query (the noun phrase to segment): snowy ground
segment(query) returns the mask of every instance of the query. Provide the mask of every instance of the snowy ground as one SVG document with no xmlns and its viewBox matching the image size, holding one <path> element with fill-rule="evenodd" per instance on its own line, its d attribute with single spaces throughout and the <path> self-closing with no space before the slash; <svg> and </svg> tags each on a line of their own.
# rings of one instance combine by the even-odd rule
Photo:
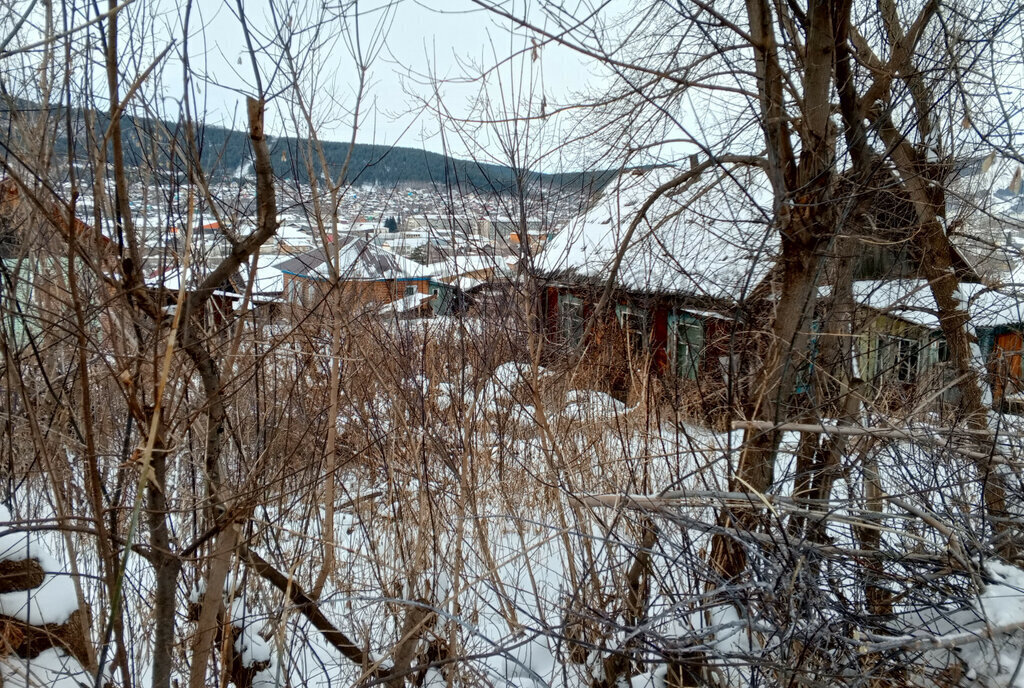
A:
<svg viewBox="0 0 1024 688">
<path fill-rule="evenodd" d="M 1002 561 L 976 558 L 987 538 L 968 506 L 979 502 L 968 464 L 930 446 L 895 441 L 871 447 L 882 489 L 920 510 L 915 514 L 889 500 L 879 521 L 885 581 L 895 596 L 893 617 L 866 628 L 848 621 L 864 613 L 861 582 L 864 560 L 840 554 L 824 556 L 800 538 L 788 539 L 785 511 L 765 533 L 771 544 L 751 553 L 752 579 L 722 587 L 706 566 L 719 505 L 711 498 L 659 507 L 646 513 L 582 502 L 590 494 L 657 495 L 667 489 L 723 493 L 741 436 L 678 423 L 650 424 L 640 403 L 630 406 L 598 391 L 560 387 L 554 373 L 522 363 L 507 363 L 487 375 L 468 368 L 445 379 L 411 376 L 401 388 L 416 402 L 403 405 L 383 393 L 344 406 L 338 421 L 339 436 L 372 436 L 375 446 L 442 438 L 448 454 L 432 456 L 429 471 L 392 462 L 344 468 L 335 525 L 338 562 L 319 599 L 326 615 L 386 668 L 411 608 L 430 610 L 421 636 L 434 647 L 433 665 L 419 664 L 424 685 L 590 686 L 604 677 L 606 659 L 621 650 L 635 658 L 632 687 L 665 686 L 671 663 L 702 655 L 714 686 L 741 686 L 782 681 L 788 670 L 854 676 L 876 655 L 908 665 L 908 680 L 930 686 L 927 672 L 961 666 L 966 686 L 1024 686 L 1024 572 Z M 303 615 L 244 565 L 237 565 L 226 588 L 230 623 L 239 630 L 235 645 L 246 667 L 259 667 L 255 685 L 349 686 L 363 671 L 331 648 Z M 249 546 L 307 587 L 320 570 L 323 510 L 316 495 L 295 491 L 255 510 L 247 534 Z M 60 622 L 78 605 L 61 537 L 16 531 L 17 518 L 0 513 L 8 529 L 0 539 L 0 559 L 39 558 L 48 575 L 33 591 L 0 594 L 0 613 L 33 624 Z M 855 529 L 864 523 L 864 457 L 849 462 L 835 484 L 827 529 L 829 543 L 837 552 L 861 547 Z M 134 673 L 144 682 L 149 670 L 146 621 L 152 575 L 141 557 L 129 557 L 127 600 Z M 49 650 L 28 662 L 9 656 L 0 666 L 5 685 L 66 685 L 81 668 L 60 650 Z M 977 582 L 938 562 L 950 545 L 922 512 L 970 537 L 963 550 L 974 557 Z M 792 494 L 798 436 L 786 435 L 776 470 L 776 498 Z M 639 616 L 628 609 L 627 575 L 641 554 L 650 558 L 647 588 Z M 188 635 L 187 600 L 197 599 L 199 571 L 183 572 L 179 626 Z M 86 601 L 97 600 L 95 566 L 85 545 L 78 560 Z M 641 548 L 644 527 L 659 528 L 654 546 Z M 17 514 L 23 518 L 53 516 L 37 506 Z M 822 645 L 798 658 L 795 648 Z"/>
</svg>

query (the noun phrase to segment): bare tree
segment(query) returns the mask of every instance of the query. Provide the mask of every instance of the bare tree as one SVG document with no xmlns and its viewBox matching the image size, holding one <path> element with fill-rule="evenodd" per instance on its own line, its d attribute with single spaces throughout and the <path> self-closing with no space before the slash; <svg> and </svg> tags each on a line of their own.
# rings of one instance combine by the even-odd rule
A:
<svg viewBox="0 0 1024 688">
<path fill-rule="evenodd" d="M 452 144 L 509 167 L 510 188 L 478 189 L 449 179 L 434 193 L 452 217 L 487 196 L 519 231 L 519 264 L 463 315 L 415 319 L 360 297 L 341 231 L 360 177 L 352 156 L 375 64 L 399 5 L 226 6 L 244 43 L 235 83 L 205 67 L 204 5 L 185 4 L 167 35 L 148 5 L 108 3 L 16 3 L 2 16 L 3 180 L 1 190 L 3 475 L 19 538 L 34 530 L 67 565 L 53 567 L 83 627 L 48 629 L 0 599 L 0 637 L 13 649 L 0 668 L 30 664 L 39 627 L 96 683 L 283 685 L 322 681 L 367 685 L 513 684 L 788 685 L 1013 682 L 1021 618 L 991 614 L 997 599 L 1020 598 L 1013 517 L 1020 428 L 988 407 L 972 334 L 972 314 L 1008 295 L 975 282 L 958 241 L 973 229 L 967 203 L 954 204 L 962 161 L 992 148 L 1012 156 L 1014 104 L 983 94 L 1020 25 L 1018 10 L 937 3 L 648 3 L 613 17 L 607 4 L 519 6 L 476 0 L 509 34 L 479 75 L 487 87 L 468 118 L 440 98 L 428 102 Z M 538 173 L 572 151 L 616 172 L 605 190 L 580 189 L 569 228 L 620 225 L 599 272 L 575 283 L 529 241 L 531 214 L 556 191 Z M 303 212 L 325 261 L 303 298 L 269 304 L 256 293 L 260 259 L 279 233 L 279 214 Z M 650 264 L 639 249 L 662 256 L 674 277 L 699 282 L 680 312 L 728 323 L 676 343 L 630 308 L 639 297 L 650 312 L 677 309 L 678 292 L 627 293 L 624 280 Z M 592 59 L 608 80 L 587 103 L 554 102 L 536 80 L 553 43 Z M 246 97 L 246 153 L 236 174 L 219 170 L 203 92 L 224 85 Z M 711 298 L 691 264 L 699 229 L 749 270 L 729 298 Z M 907 292 L 862 279 L 864 254 L 880 245 L 908 255 L 890 277 L 921 277 Z M 346 158 L 334 160 L 323 126 L 340 111 L 350 126 Z M 353 75 L 351 98 L 333 98 L 331 60 L 338 52 Z M 923 347 L 882 342 L 922 325 L 927 314 L 936 320 Z M 549 321 L 551 294 L 577 299 L 558 333 Z M 38 578 L 29 549 L 0 563 Z M 16 593 L 44 601 L 40 581 L 18 579 Z M 224 249 L 208 246 L 207 219 L 215 219 Z M 886 333 L 871 327 L 917 313 Z"/>
</svg>

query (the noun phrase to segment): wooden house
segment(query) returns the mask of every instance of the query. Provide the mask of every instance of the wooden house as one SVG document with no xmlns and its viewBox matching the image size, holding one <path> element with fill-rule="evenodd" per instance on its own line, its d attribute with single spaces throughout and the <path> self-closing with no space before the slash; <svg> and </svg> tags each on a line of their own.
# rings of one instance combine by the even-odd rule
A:
<svg viewBox="0 0 1024 688">
<path fill-rule="evenodd" d="M 1024 409 L 1024 373 L 1022 373 L 1022 356 L 1024 352 L 1024 322 L 1003 325 L 990 329 L 983 340 L 983 349 L 988 351 L 989 372 L 991 379 L 993 406 L 1019 412 Z"/>
<path fill-rule="evenodd" d="M 855 371 L 867 384 L 875 401 L 884 408 L 902 408 L 908 411 L 927 400 L 926 406 L 955 404 L 959 399 L 952 371 L 947 367 L 948 355 L 928 281 L 920 279 L 863 280 L 853 283 L 854 313 L 854 341 Z"/>
<path fill-rule="evenodd" d="M 949 356 L 938 318 L 938 310 L 926 280 L 862 281 L 854 282 L 854 298 L 857 304 L 856 331 L 857 366 L 861 376 L 870 386 L 881 403 L 888 406 L 913 404 L 921 410 L 942 410 L 942 406 L 957 405 L 959 398 L 955 374 L 948 364 Z M 1022 337 L 1024 330 L 1024 300 L 1011 291 L 1002 291 L 975 283 L 963 282 L 959 288 L 977 338 L 976 351 L 979 366 L 986 370 L 994 407 L 1011 407 L 1024 401 L 1024 377 L 1021 373 Z"/>
<path fill-rule="evenodd" d="M 484 281 L 491 279 L 495 274 L 505 268 L 505 261 L 492 253 L 480 253 L 469 255 L 462 255 L 454 254 L 446 257 L 440 261 L 430 264 L 428 268 L 435 281 L 445 282 L 451 284 L 462 281 L 465 285 L 467 280 Z"/>
<path fill-rule="evenodd" d="M 466 292 L 456 283 L 452 283 L 434 278 L 429 282 L 429 291 L 431 295 L 430 304 L 433 314 L 440 316 L 452 315 L 464 312 L 467 306 Z"/>
<path fill-rule="evenodd" d="M 1019 291 L 1024 279 L 1019 266 L 1021 241 L 1018 229 L 1024 216 L 1024 188 L 1021 183 L 1018 160 L 998 157 L 994 152 L 987 156 L 963 161 L 951 167 L 945 184 L 932 185 L 935 190 L 950 189 L 954 192 L 942 199 L 951 226 L 960 225 L 949 237 L 956 242 L 951 257 L 976 340 L 977 367 L 985 369 L 994 407 L 1020 410 L 1024 405 L 1024 380 L 1020 357 L 1024 344 L 1024 292 Z M 900 185 L 890 179 L 892 173 L 880 170 L 872 185 L 877 190 L 853 220 L 871 217 L 854 231 L 850 249 L 857 260 L 856 277 L 871 280 L 855 283 L 855 298 L 866 315 L 858 341 L 862 375 L 877 387 L 885 380 L 891 390 L 901 386 L 906 393 L 916 389 L 934 396 L 942 388 L 940 399 L 945 402 L 955 401 L 957 394 L 946 365 L 947 354 L 937 318 L 937 310 L 921 269 L 922 256 L 915 243 L 916 214 L 910 201 L 895 191 Z"/>
<path fill-rule="evenodd" d="M 987 365 L 994 407 L 1019 413 L 1024 411 L 1024 372 L 1021 367 L 1024 354 L 1024 295 L 1009 286 L 1005 291 L 982 290 L 973 296 L 972 313 L 975 324 L 980 352 Z"/>
<path fill-rule="evenodd" d="M 445 315 L 464 312 L 473 300 L 471 294 L 480 290 L 484 284 L 505 271 L 506 265 L 504 259 L 491 253 L 481 253 L 469 255 L 452 255 L 427 267 L 431 274 L 430 291 L 434 298 L 430 302 L 435 315 Z"/>
<path fill-rule="evenodd" d="M 614 178 L 590 207 L 553 236 L 537 257 L 536 265 L 541 284 L 543 322 L 552 357 L 579 349 L 596 378 L 621 395 L 646 384 L 652 375 L 667 382 L 680 397 L 694 401 L 705 415 L 735 396 L 730 391 L 744 353 L 751 351 L 757 338 L 746 332 L 754 288 L 767 276 L 775 260 L 777 237 L 768 230 L 771 213 L 771 193 L 761 171 L 737 166 L 724 175 L 721 170 L 665 194 L 658 191 L 680 173 L 675 167 L 625 172 Z M 593 313 L 607 291 L 608 299 L 600 317 L 591 323 Z"/>
<path fill-rule="evenodd" d="M 354 308 L 359 308 L 373 304 L 383 304 L 419 293 L 429 295 L 430 273 L 426 267 L 397 255 L 359 237 L 345 235 L 338 238 L 338 270 L 340 277 L 337 285 L 333 288 L 345 304 Z M 276 264 L 276 268 L 283 274 L 282 296 L 287 302 L 309 308 L 319 303 L 332 288 L 331 272 L 329 262 L 333 258 L 334 247 L 313 250 Z"/>
<path fill-rule="evenodd" d="M 545 334 L 551 356 L 578 350 L 598 379 L 622 394 L 656 376 L 684 397 L 700 399 L 705 412 L 736 392 L 735 384 L 757 363 L 764 346 L 760 333 L 771 319 L 777 234 L 772 228 L 772 195 L 762 171 L 737 167 L 709 173 L 676 189 L 668 183 L 680 172 L 670 168 L 622 172 L 588 208 L 553 236 L 536 260 Z M 879 169 L 870 196 L 852 194 L 841 178 L 837 192 L 856 201 L 822 265 L 821 280 L 826 295 L 831 285 L 854 280 L 856 372 L 885 403 L 956 404 L 958 391 L 947 364 L 948 353 L 927 282 L 923 280 L 921 248 L 916 241 L 917 213 L 890 170 Z M 1021 318 L 1004 316 L 1016 308 L 1016 298 L 983 287 L 978 271 L 960 247 L 954 246 L 951 259 L 982 344 L 979 355 L 996 357 L 993 391 L 998 398 L 1010 389 L 1023 391 Z M 801 364 L 796 391 L 809 393 L 817 337 L 812 331 L 809 359 Z M 599 318 L 593 319 L 597 303 L 606 304 Z M 818 315 L 836 304 L 819 303 Z"/>
</svg>

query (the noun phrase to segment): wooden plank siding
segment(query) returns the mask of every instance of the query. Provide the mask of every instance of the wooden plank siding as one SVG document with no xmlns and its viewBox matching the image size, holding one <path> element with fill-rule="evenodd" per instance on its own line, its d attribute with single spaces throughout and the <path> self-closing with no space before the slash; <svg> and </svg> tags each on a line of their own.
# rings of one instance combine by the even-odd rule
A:
<svg viewBox="0 0 1024 688">
<path fill-rule="evenodd" d="M 416 293 L 430 294 L 430 279 L 425 278 L 405 278 L 385 280 L 344 280 L 338 283 L 336 293 L 340 294 L 347 306 L 357 309 L 374 304 L 384 304 L 402 298 L 406 295 L 406 289 L 412 287 Z M 310 308 L 321 302 L 330 289 L 330 281 L 285 272 L 283 276 L 283 295 L 288 300 L 299 303 L 306 308 Z"/>
<path fill-rule="evenodd" d="M 889 315 L 868 313 L 856 338 L 857 371 L 871 389 L 876 405 L 893 411 L 932 410 L 942 413 L 945 406 L 955 406 L 959 399 L 959 393 L 953 382 L 953 375 L 946 364 L 945 343 L 940 331 L 926 326 L 912 323 Z"/>
<path fill-rule="evenodd" d="M 992 380 L 993 406 L 1012 406 L 1018 409 L 1022 406 L 1024 390 L 1024 375 L 1022 375 L 1022 353 L 1024 353 L 1024 337 L 1020 330 L 1004 330 L 995 333 L 989 367 Z"/>
<path fill-rule="evenodd" d="M 599 321 L 590 324 L 589 338 L 583 345 L 580 363 L 593 387 L 627 400 L 654 381 L 666 400 L 685 410 L 686 415 L 711 423 L 726 419 L 739 394 L 730 394 L 730 384 L 740 378 L 741 358 L 751 352 L 738 350 L 756 338 L 737 336 L 738 324 L 726 316 L 706 309 L 687 307 L 686 301 L 665 296 L 623 294 L 612 301 Z M 590 322 L 599 294 L 585 287 L 550 285 L 541 295 L 547 351 L 546 362 L 552 366 L 573 356 L 576 342 L 568 341 L 574 336 L 573 321 L 582 310 L 583 322 Z M 678 339 L 685 335 L 687 324 L 700 324 L 697 351 Z M 641 318 L 644 322 L 643 341 L 638 344 L 632 337 Z M 573 308 L 568 315 L 559 306 Z M 678 356 L 692 356 L 685 363 Z"/>
</svg>

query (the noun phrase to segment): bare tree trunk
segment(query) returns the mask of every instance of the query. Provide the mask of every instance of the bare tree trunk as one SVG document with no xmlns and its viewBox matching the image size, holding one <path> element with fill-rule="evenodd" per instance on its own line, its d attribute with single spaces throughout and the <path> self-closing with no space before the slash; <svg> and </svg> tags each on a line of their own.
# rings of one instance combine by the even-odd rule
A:
<svg viewBox="0 0 1024 688">
<path fill-rule="evenodd" d="M 127 287 L 132 291 L 141 284 L 141 259 L 134 231 L 128 193 L 127 173 L 125 168 L 122 135 L 120 123 L 120 102 L 118 64 L 118 25 L 117 0 L 108 0 L 108 11 L 110 15 L 107 22 L 106 49 L 105 61 L 108 86 L 110 123 L 105 137 L 101 155 L 105 158 L 106 141 L 112 146 L 115 189 L 115 212 L 118 247 L 120 252 L 122 274 Z M 124 255 L 124 248 L 128 248 L 128 256 Z"/>
<path fill-rule="evenodd" d="M 821 303 L 822 312 L 808 385 L 813 392 L 812 407 L 816 415 L 810 422 L 820 422 L 823 414 L 838 419 L 840 425 L 854 425 L 859 418 L 861 382 L 854 372 L 854 357 L 856 353 L 853 344 L 854 312 L 852 284 L 853 279 L 853 245 L 846 236 L 837 236 L 833 242 L 834 250 L 830 252 L 830 295 Z M 840 474 L 840 460 L 848 446 L 848 436 L 840 434 L 822 437 L 820 433 L 805 433 L 798 459 L 793 497 L 797 499 L 817 500 L 828 499 L 834 482 Z M 796 537 L 806 537 L 817 543 L 825 542 L 824 524 L 820 522 L 808 525 L 806 515 L 794 514 L 790 521 L 790 532 Z"/>
<path fill-rule="evenodd" d="M 168 507 L 165 491 L 167 472 L 167 452 L 163 441 L 159 438 L 152 454 L 152 479 L 148 480 L 146 486 L 148 517 L 152 550 L 151 563 L 155 570 L 153 666 L 153 688 L 169 686 L 173 667 L 173 656 L 177 608 L 176 592 L 181 563 L 171 548 L 170 535 L 167 521 Z"/>
<path fill-rule="evenodd" d="M 933 217 L 923 225 L 922 240 L 924 250 L 923 264 L 938 311 L 938 318 L 948 349 L 961 396 L 961 409 L 971 430 L 988 431 L 987 409 L 983 401 L 981 381 L 972 360 L 971 347 L 967 329 L 969 317 L 965 305 L 958 295 L 959 281 L 953 268 L 950 255 L 951 245 L 937 219 Z M 994 530 L 996 551 L 1009 562 L 1019 555 L 1019 547 L 1014 535 L 1020 531 L 1009 515 L 1006 506 L 1006 487 L 1004 477 L 991 458 L 975 461 L 987 515 Z"/>
<path fill-rule="evenodd" d="M 220 371 L 206 344 L 196 337 L 196 321 L 202 314 L 202 307 L 218 283 L 211 278 L 218 273 L 231 274 L 276 231 L 277 217 L 273 172 L 263 129 L 264 105 L 262 101 L 250 97 L 247 101 L 250 130 L 250 140 L 253 148 L 257 178 L 257 229 L 246 240 L 235 246 L 232 252 L 205 281 L 185 312 L 191 319 L 186 322 L 180 343 L 195 365 L 203 386 L 207 416 L 205 452 L 209 507 L 208 519 L 211 527 L 222 517 L 227 508 L 221 482 L 221 457 L 226 418 L 223 395 L 223 386 Z M 223 601 L 221 588 L 235 540 L 225 541 L 223 531 L 216 541 L 216 549 L 207 580 L 207 588 L 199 614 L 199 636 L 193 646 L 193 664 L 189 684 L 194 687 L 202 685 L 206 674 L 206 667 L 216 636 L 210 627 L 219 616 Z"/>
<path fill-rule="evenodd" d="M 206 580 L 206 584 L 193 641 L 192 658 L 189 680 L 189 688 L 202 688 L 206 685 L 207 667 L 212 649 L 216 641 L 217 633 L 221 626 L 224 606 L 224 583 L 231 568 L 232 556 L 238 542 L 238 531 L 235 524 L 229 524 L 217 534 L 209 560 L 210 567 Z"/>
<path fill-rule="evenodd" d="M 323 531 L 324 556 L 323 565 L 311 591 L 313 597 L 319 597 L 329 576 L 333 571 L 335 563 L 335 513 L 337 458 L 337 432 L 340 394 L 342 325 L 341 316 L 338 310 L 341 306 L 337 291 L 333 290 L 328 297 L 334 302 L 334 307 L 327 310 L 333 319 L 331 336 L 329 393 L 327 437 L 325 459 L 324 512 Z M 337 266 L 338 239 L 335 222 L 333 246 L 334 255 L 333 264 Z"/>
<path fill-rule="evenodd" d="M 941 189 L 946 179 L 931 180 L 928 170 L 942 172 L 942 166 L 921 160 L 920 154 L 904 139 L 899 136 L 889 120 L 879 129 L 883 139 L 891 148 L 891 154 L 916 211 L 918 222 L 917 236 L 922 256 L 922 266 L 937 308 L 938 320 L 945 339 L 961 396 L 960 408 L 970 430 L 988 431 L 988 411 L 984 402 L 979 374 L 973 364 L 968 326 L 970 316 L 959 294 L 959 280 L 953 260 L 955 250 L 940 221 L 942 210 L 933 185 Z M 1013 536 L 1017 530 L 1007 513 L 1005 480 L 992 460 L 975 460 L 987 514 L 994 528 L 996 551 L 1010 561 L 1018 556 L 1019 548 Z"/>
<path fill-rule="evenodd" d="M 760 383 L 755 392 L 754 418 L 775 423 L 783 422 L 788 416 L 790 398 L 795 387 L 796 373 L 807 347 L 809 327 L 817 288 L 818 260 L 814 257 L 818 249 L 792 244 L 787 255 L 784 241 L 783 282 L 774 319 L 769 355 L 765 362 Z M 746 430 L 737 471 L 731 482 L 731 490 L 761 493 L 770 487 L 774 479 L 775 457 L 782 434 L 776 430 Z M 711 560 L 716 571 L 726 580 L 739 576 L 746 567 L 746 554 L 741 544 L 729 535 L 717 534 L 713 542 Z M 733 513 L 724 508 L 719 516 L 719 525 L 742 530 L 753 530 L 759 527 L 759 512 L 753 508 Z"/>
<path fill-rule="evenodd" d="M 645 616 L 651 591 L 650 577 L 652 564 L 651 552 L 657 541 L 659 533 L 658 529 L 651 519 L 643 518 L 640 524 L 642 535 L 631 565 L 626 573 L 624 581 L 625 623 L 631 628 L 640 626 Z M 594 682 L 594 688 L 611 688 L 628 683 L 630 678 L 637 673 L 634 669 L 633 651 L 628 646 L 615 649 L 603 662 L 603 676 Z"/>
<path fill-rule="evenodd" d="M 803 99 L 798 103 L 802 118 L 794 125 L 801 144 L 798 160 L 791 144 L 791 115 L 787 114 L 783 93 L 784 76 L 780 67 L 772 15 L 773 4 L 765 0 L 747 0 L 750 41 L 754 50 L 763 131 L 769 159 L 768 175 L 775 193 L 776 222 L 781 236 L 780 281 L 768 354 L 751 405 L 751 417 L 778 423 L 788 417 L 798 369 L 804 364 L 817 292 L 822 250 L 835 231 L 831 194 L 834 174 L 834 133 L 830 124 L 833 64 L 835 51 L 834 12 L 847 13 L 850 8 L 821 0 L 812 0 L 804 23 L 806 35 L 803 53 Z M 761 493 L 770 488 L 774 477 L 775 457 L 781 437 L 779 431 L 746 431 L 732 489 Z M 730 536 L 719 532 L 713 540 L 711 559 L 714 570 L 726 580 L 739 576 L 746 567 L 746 555 L 742 545 Z M 758 528 L 758 510 L 753 507 L 734 514 L 724 508 L 718 517 L 720 525 L 747 530 Z"/>
</svg>

